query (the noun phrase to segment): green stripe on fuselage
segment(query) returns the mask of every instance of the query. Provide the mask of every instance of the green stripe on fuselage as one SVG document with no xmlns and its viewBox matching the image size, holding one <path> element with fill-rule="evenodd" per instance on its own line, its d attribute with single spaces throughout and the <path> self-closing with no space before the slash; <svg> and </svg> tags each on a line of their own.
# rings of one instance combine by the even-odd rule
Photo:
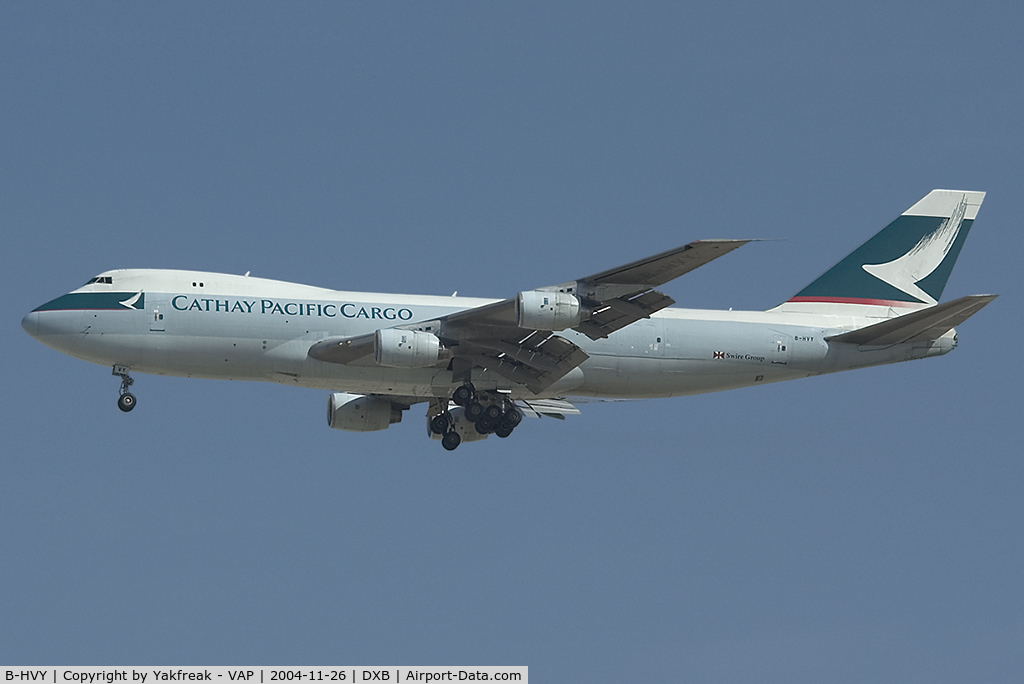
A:
<svg viewBox="0 0 1024 684">
<path fill-rule="evenodd" d="M 120 303 L 134 297 L 137 293 L 129 292 L 119 292 L 101 293 L 85 292 L 83 293 L 68 293 L 33 310 L 38 312 L 43 311 L 74 310 L 139 310 L 144 309 L 145 294 L 140 295 L 137 301 L 130 308 Z"/>
</svg>

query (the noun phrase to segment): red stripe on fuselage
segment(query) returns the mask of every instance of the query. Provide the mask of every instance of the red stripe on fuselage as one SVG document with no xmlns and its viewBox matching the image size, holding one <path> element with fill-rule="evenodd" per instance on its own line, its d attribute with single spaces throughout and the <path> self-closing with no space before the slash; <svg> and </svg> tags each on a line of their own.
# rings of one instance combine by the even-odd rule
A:
<svg viewBox="0 0 1024 684">
<path fill-rule="evenodd" d="M 922 302 L 912 302 L 893 300 L 841 297 L 796 296 L 787 301 L 790 302 L 839 303 L 878 306 L 901 307 L 922 307 L 927 305 Z"/>
</svg>

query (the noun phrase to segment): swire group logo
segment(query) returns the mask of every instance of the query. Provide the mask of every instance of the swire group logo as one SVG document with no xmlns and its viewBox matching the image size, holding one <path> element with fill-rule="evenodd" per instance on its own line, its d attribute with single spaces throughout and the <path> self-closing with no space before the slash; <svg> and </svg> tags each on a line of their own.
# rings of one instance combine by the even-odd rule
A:
<svg viewBox="0 0 1024 684">
<path fill-rule="evenodd" d="M 763 363 L 766 357 L 752 354 L 745 354 L 715 350 L 713 353 L 713 360 L 726 360 L 734 362 L 743 361 L 750 361 L 759 363 Z"/>
</svg>

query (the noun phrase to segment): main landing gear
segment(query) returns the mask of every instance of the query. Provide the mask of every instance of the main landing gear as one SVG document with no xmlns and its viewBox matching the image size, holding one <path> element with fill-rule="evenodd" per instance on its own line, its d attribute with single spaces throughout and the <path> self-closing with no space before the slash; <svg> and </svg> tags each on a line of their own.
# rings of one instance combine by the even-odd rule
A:
<svg viewBox="0 0 1024 684">
<path fill-rule="evenodd" d="M 449 412 L 445 411 L 434 416 L 430 421 L 430 427 L 432 432 L 436 434 L 442 435 L 442 446 L 447 450 L 451 451 L 458 447 L 461 442 L 461 437 L 455 428 L 453 418 Z"/>
<path fill-rule="evenodd" d="M 119 409 L 124 412 L 129 412 L 136 406 L 136 397 L 128 390 L 135 381 L 129 376 L 129 367 L 118 365 L 114 365 L 112 375 L 117 376 L 121 378 L 121 384 L 117 404 Z"/>
<path fill-rule="evenodd" d="M 441 441 L 443 446 L 446 450 L 451 451 L 457 448 L 462 440 L 461 436 L 455 428 L 454 419 L 450 412 L 445 411 L 436 415 L 430 419 L 430 429 L 435 434 L 442 435 Z"/>
<path fill-rule="evenodd" d="M 462 408 L 465 419 L 474 424 L 475 431 L 480 435 L 495 434 L 500 438 L 507 438 L 522 420 L 523 416 L 520 410 L 504 397 L 490 393 L 477 393 L 471 384 L 465 384 L 456 389 L 452 394 L 451 401 Z M 450 451 L 458 447 L 462 439 L 455 426 L 451 412 L 445 411 L 434 416 L 430 423 L 431 430 L 436 434 L 442 435 L 442 446 Z"/>
</svg>

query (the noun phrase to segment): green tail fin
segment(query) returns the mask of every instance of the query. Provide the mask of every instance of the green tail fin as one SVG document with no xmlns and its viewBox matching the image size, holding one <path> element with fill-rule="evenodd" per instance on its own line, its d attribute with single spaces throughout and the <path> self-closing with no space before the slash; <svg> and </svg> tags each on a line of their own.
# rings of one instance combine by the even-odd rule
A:
<svg viewBox="0 0 1024 684">
<path fill-rule="evenodd" d="M 789 300 L 783 307 L 791 303 L 829 304 L 854 304 L 897 307 L 917 307 L 935 304 L 940 298 L 953 267 L 984 198 L 985 192 L 949 190 L 933 190 L 865 243 Z"/>
</svg>

